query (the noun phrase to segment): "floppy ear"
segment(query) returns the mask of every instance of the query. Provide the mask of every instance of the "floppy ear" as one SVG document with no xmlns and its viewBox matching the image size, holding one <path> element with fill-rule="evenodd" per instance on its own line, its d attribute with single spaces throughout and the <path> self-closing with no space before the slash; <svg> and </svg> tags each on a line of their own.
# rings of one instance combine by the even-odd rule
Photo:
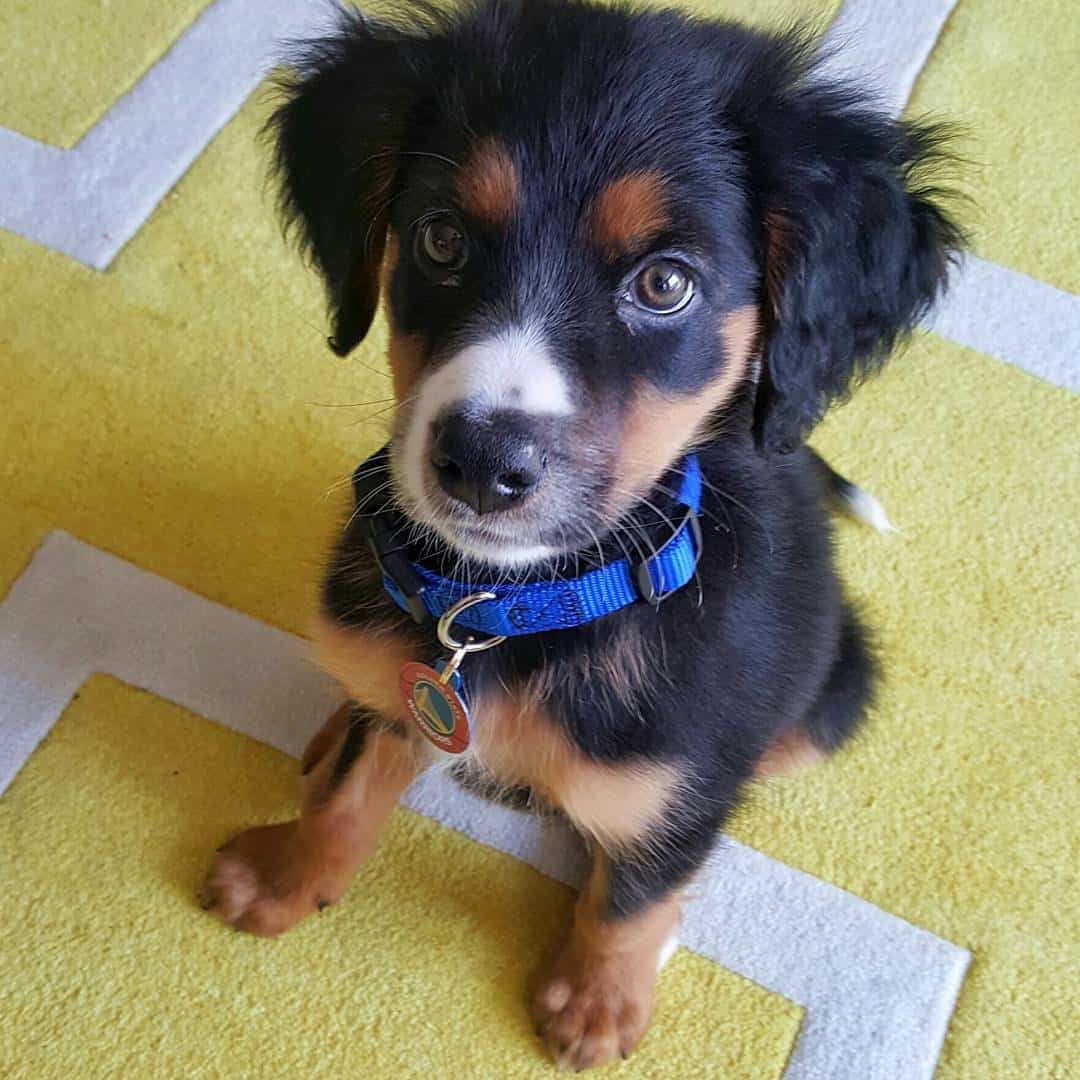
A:
<svg viewBox="0 0 1080 1080">
<path fill-rule="evenodd" d="M 429 39 L 392 26 L 372 23 L 358 13 L 342 12 L 338 27 L 330 36 L 300 44 L 287 72 L 277 81 L 284 99 L 267 123 L 267 133 L 274 143 L 274 165 L 280 185 L 279 205 L 286 228 L 296 228 L 301 248 L 321 272 L 325 282 L 332 330 L 328 345 L 343 357 L 366 336 L 378 304 L 379 274 L 386 238 L 387 212 L 399 182 L 399 155 L 412 114 L 425 85 L 424 65 Z"/>
<path fill-rule="evenodd" d="M 760 101 L 751 138 L 752 180 L 764 233 L 762 241 L 767 325 L 754 428 L 759 445 L 768 452 L 788 453 L 801 443 L 834 400 L 843 399 L 860 377 L 880 367 L 898 338 L 913 329 L 945 286 L 948 266 L 963 241 L 961 232 L 939 203 L 939 193 L 927 185 L 927 170 L 943 157 L 941 129 L 899 122 L 867 106 L 854 91 L 822 83 L 798 44 L 788 43 L 772 100 Z"/>
</svg>

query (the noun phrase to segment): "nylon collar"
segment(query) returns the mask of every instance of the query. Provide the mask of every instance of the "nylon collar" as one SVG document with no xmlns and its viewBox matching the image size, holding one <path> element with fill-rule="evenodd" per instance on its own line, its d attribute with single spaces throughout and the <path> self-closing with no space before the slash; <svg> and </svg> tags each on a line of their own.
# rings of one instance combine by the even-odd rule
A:
<svg viewBox="0 0 1080 1080">
<path fill-rule="evenodd" d="M 675 531 L 655 554 L 637 563 L 624 557 L 574 577 L 528 583 L 464 583 L 444 577 L 409 557 L 408 549 L 394 539 L 405 532 L 394 514 L 380 509 L 357 518 L 382 572 L 384 589 L 397 605 L 420 623 L 439 618 L 453 605 L 475 593 L 491 593 L 496 598 L 472 605 L 458 615 L 454 623 L 481 634 L 511 637 L 583 626 L 640 601 L 657 606 L 693 579 L 702 550 L 702 535 L 698 519 L 702 486 L 700 467 L 696 454 L 684 458 L 681 484 L 675 499 L 683 513 Z M 378 489 L 384 484 L 388 450 L 385 446 L 355 469 L 353 485 L 357 508 L 361 511 L 374 500 Z"/>
</svg>

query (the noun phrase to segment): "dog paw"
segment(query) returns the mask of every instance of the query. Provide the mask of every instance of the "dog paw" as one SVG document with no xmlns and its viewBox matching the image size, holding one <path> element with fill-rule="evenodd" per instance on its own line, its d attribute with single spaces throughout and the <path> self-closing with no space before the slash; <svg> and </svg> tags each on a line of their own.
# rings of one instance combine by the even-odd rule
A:
<svg viewBox="0 0 1080 1080">
<path fill-rule="evenodd" d="M 644 1035 L 651 1017 L 656 972 L 626 970 L 615 964 L 601 961 L 596 967 L 573 970 L 577 965 L 560 964 L 538 992 L 533 1002 L 533 1016 L 537 1031 L 557 1066 L 577 1071 L 598 1067 L 629 1056 Z"/>
<path fill-rule="evenodd" d="M 313 912 L 338 899 L 337 895 L 324 895 L 319 889 L 319 882 L 307 873 L 294 842 L 298 822 L 249 829 L 237 835 L 219 849 L 199 896 L 201 907 L 236 929 L 267 937 L 278 936 Z"/>
</svg>

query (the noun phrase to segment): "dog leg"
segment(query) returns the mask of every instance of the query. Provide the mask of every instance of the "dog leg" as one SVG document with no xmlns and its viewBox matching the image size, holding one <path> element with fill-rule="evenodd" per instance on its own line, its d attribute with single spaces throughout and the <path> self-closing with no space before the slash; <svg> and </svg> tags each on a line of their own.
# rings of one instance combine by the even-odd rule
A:
<svg viewBox="0 0 1080 1080">
<path fill-rule="evenodd" d="M 306 777 L 340 741 L 346 731 L 353 708 L 352 703 L 346 702 L 328 718 L 322 727 L 310 740 L 301 757 L 301 774 Z"/>
<path fill-rule="evenodd" d="M 263 936 L 279 935 L 308 915 L 341 898 L 360 864 L 374 850 L 380 829 L 417 770 L 411 743 L 402 729 L 367 710 L 352 706 L 347 715 L 337 713 L 316 737 L 304 758 L 309 767 L 301 816 L 292 822 L 250 829 L 237 835 L 219 850 L 202 891 L 202 904 L 208 911 L 236 928 Z"/>
<path fill-rule="evenodd" d="M 650 1024 L 658 972 L 670 955 L 680 921 L 680 895 L 676 889 L 625 914 L 615 902 L 616 892 L 627 888 L 633 866 L 598 851 L 589 881 L 579 898 L 568 944 L 533 1000 L 533 1016 L 538 1030 L 558 1066 L 577 1070 L 600 1066 L 629 1055 L 639 1042 Z"/>
</svg>

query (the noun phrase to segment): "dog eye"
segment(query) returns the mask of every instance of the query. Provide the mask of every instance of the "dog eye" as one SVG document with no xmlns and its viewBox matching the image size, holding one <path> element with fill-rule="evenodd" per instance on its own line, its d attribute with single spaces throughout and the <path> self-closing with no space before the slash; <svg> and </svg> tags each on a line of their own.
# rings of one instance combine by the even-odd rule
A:
<svg viewBox="0 0 1080 1080">
<path fill-rule="evenodd" d="M 465 236 L 454 220 L 447 216 L 439 216 L 427 220 L 421 224 L 416 233 L 415 252 L 417 260 L 423 268 L 439 276 L 458 271 L 464 266 L 467 259 L 467 248 Z"/>
<path fill-rule="evenodd" d="M 693 296 L 693 281 L 689 274 L 680 264 L 668 259 L 661 259 L 645 267 L 635 278 L 632 290 L 632 297 L 637 305 L 650 312 L 666 315 L 679 311 L 687 305 Z"/>
</svg>

